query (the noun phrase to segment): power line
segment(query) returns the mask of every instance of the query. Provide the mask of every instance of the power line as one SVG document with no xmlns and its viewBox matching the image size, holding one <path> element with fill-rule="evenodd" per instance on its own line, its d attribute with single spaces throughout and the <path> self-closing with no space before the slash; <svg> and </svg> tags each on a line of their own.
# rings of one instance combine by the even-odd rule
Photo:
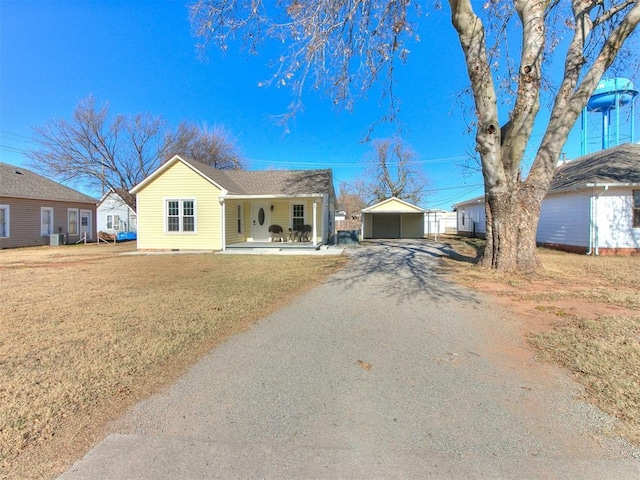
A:
<svg viewBox="0 0 640 480">
<path fill-rule="evenodd" d="M 440 201 L 439 203 L 433 204 L 433 206 L 437 206 L 448 205 L 467 196 L 477 190 L 481 188 L 482 188 L 483 185 L 479 185 L 464 193 L 460 195 L 454 196 L 456 197 L 451 197 L 445 200 Z"/>
<path fill-rule="evenodd" d="M 25 143 L 30 143 L 34 140 L 32 138 L 27 136 L 11 132 L 6 131 L 2 130 L 4 131 L 0 131 L 0 137 L 3 137 L 9 139 L 13 141 L 19 141 Z"/>
<path fill-rule="evenodd" d="M 319 162 L 295 161 L 264 160 L 258 159 L 248 159 L 249 162 L 254 163 L 273 165 L 277 165 L 290 166 L 294 165 L 317 166 Z M 428 164 L 447 163 L 453 160 L 461 160 L 469 157 L 463 155 L 461 156 L 456 156 L 436 158 L 421 160 L 412 160 L 411 163 L 416 164 Z M 366 163 L 361 161 L 357 162 L 329 162 L 323 161 L 321 165 L 328 167 L 366 167 Z M 400 162 L 389 161 L 387 165 L 395 165 Z"/>
<path fill-rule="evenodd" d="M 1 150 L 14 153 L 26 154 L 27 150 L 20 148 L 8 145 L 0 144 L 0 150 Z"/>
</svg>

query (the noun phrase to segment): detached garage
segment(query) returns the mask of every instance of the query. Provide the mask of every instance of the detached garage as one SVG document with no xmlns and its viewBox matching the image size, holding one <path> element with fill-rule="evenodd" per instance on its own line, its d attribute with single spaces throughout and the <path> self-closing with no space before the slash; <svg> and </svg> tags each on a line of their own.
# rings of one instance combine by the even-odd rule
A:
<svg viewBox="0 0 640 480">
<path fill-rule="evenodd" d="M 395 197 L 393 197 L 362 210 L 362 230 L 364 239 L 391 239 L 396 238 L 419 239 L 424 238 L 424 222 L 425 210 Z"/>
</svg>

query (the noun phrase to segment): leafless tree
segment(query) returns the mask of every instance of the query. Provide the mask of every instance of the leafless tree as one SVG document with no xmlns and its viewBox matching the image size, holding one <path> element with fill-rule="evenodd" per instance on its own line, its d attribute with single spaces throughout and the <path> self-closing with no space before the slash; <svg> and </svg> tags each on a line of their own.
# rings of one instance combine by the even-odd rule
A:
<svg viewBox="0 0 640 480">
<path fill-rule="evenodd" d="M 423 201 L 428 182 L 426 176 L 415 161 L 416 159 L 415 153 L 398 138 L 391 139 L 377 139 L 372 141 L 373 155 L 367 161 L 368 165 L 362 177 L 355 182 L 358 190 L 364 197 L 367 204 L 377 203 L 390 198 L 395 197 L 417 205 Z"/>
<path fill-rule="evenodd" d="M 345 219 L 342 225 L 338 224 L 337 228 L 341 230 L 356 230 L 360 228 L 361 222 L 361 211 L 365 208 L 366 203 L 363 197 L 357 189 L 345 185 L 341 185 L 337 201 L 338 203 L 338 210 L 341 210 L 345 212 Z"/>
<path fill-rule="evenodd" d="M 210 130 L 206 127 L 202 127 L 193 132 L 193 137 L 186 147 L 184 153 L 191 158 L 219 169 L 240 169 L 244 168 L 243 161 L 236 144 L 229 133 L 223 127 L 215 127 Z"/>
<path fill-rule="evenodd" d="M 527 0 L 472 2 L 468 0 L 448 0 L 451 20 L 460 41 L 468 71 L 476 116 L 476 146 L 481 162 L 485 186 L 487 219 L 487 242 L 482 263 L 497 270 L 533 272 L 540 268 L 535 239 L 541 203 L 549 187 L 556 163 L 570 131 L 599 81 L 615 60 L 640 21 L 640 0 Z M 325 90 L 335 102 L 351 107 L 354 91 L 365 91 L 376 82 L 382 82 L 390 104 L 388 118 L 395 116 L 394 65 L 408 57 L 408 42 L 417 39 L 417 29 L 424 16 L 421 3 L 415 0 L 324 0 L 268 2 L 261 0 L 199 0 L 191 7 L 192 23 L 197 34 L 207 43 L 216 43 L 226 49 L 230 40 L 240 36 L 254 52 L 263 38 L 276 38 L 282 41 L 283 49 L 271 82 L 291 86 L 298 100 L 307 81 L 315 88 Z M 551 115 L 528 173 L 522 171 L 522 162 L 539 112 L 542 93 L 553 85 Z M 564 61 L 564 70 L 559 80 L 543 74 L 551 59 Z M 508 43 L 509 38 L 519 38 L 516 48 Z M 638 48 L 628 53 L 637 57 Z M 502 126 L 499 118 L 508 119 Z"/>
<path fill-rule="evenodd" d="M 172 156 L 192 151 L 202 153 L 202 160 L 206 154 L 215 154 L 215 163 L 229 165 L 232 160 L 235 169 L 242 165 L 234 149 L 227 158 L 223 150 L 232 146 L 226 140 L 216 138 L 217 133 L 202 131 L 190 123 L 181 122 L 176 129 L 171 129 L 162 117 L 145 114 L 137 114 L 130 117 L 119 115 L 110 116 L 107 103 L 97 107 L 94 97 L 90 96 L 80 101 L 74 111 L 71 120 L 54 119 L 42 126 L 34 127 L 34 140 L 37 146 L 28 152 L 31 166 L 48 176 L 63 182 L 82 186 L 104 193 L 110 189 L 116 190 L 124 196 L 123 200 L 135 209 L 135 199 L 126 193 Z"/>
</svg>

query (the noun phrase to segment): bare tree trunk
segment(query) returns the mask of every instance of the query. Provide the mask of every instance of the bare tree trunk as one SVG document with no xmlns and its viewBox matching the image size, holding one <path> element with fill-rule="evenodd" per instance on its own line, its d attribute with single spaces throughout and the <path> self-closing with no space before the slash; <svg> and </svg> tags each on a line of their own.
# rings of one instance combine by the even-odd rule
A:
<svg viewBox="0 0 640 480">
<path fill-rule="evenodd" d="M 542 267 L 536 251 L 536 233 L 542 197 L 530 189 L 524 184 L 520 184 L 517 188 L 486 195 L 485 200 L 485 205 L 487 216 L 487 240 L 483 256 L 480 263 L 484 266 L 501 271 L 517 271 L 529 274 L 533 274 Z"/>
</svg>

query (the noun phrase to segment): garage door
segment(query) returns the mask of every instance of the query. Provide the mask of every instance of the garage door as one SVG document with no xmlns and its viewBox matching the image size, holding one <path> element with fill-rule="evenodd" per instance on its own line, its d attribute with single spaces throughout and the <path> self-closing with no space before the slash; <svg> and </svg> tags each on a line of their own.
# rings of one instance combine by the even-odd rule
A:
<svg viewBox="0 0 640 480">
<path fill-rule="evenodd" d="M 373 238 L 383 239 L 388 238 L 400 238 L 400 233 L 401 219 L 400 214 L 376 214 L 372 216 L 373 228 Z"/>
</svg>

